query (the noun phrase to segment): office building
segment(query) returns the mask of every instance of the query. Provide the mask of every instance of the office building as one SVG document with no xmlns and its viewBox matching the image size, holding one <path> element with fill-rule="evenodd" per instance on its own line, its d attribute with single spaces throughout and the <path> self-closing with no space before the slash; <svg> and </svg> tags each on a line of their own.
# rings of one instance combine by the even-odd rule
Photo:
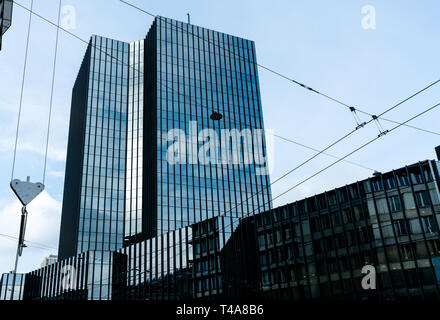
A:
<svg viewBox="0 0 440 320">
<path fill-rule="evenodd" d="M 440 298 L 440 259 L 440 162 L 427 160 L 384 173 L 375 172 L 373 177 L 272 209 L 267 163 L 258 160 L 266 155 L 266 143 L 258 130 L 263 129 L 254 42 L 161 17 L 156 17 L 145 39 L 130 44 L 95 36 L 91 39 L 73 91 L 72 107 L 60 243 L 60 261 L 25 275 L 23 299 L 120 300 L 240 299 L 245 298 L 303 300 L 423 299 Z M 369 270 L 370 280 L 365 284 L 365 270 Z"/>
<path fill-rule="evenodd" d="M 48 265 L 25 275 L 23 300 L 112 300 L 112 253 L 108 251 L 87 251 L 57 262 L 58 263 Z"/>
<path fill-rule="evenodd" d="M 124 266 L 118 292 L 125 293 L 118 298 L 134 299 L 176 299 L 190 297 L 194 299 L 226 299 L 251 298 L 300 300 L 315 299 L 341 300 L 431 298 L 439 298 L 440 264 L 440 242 L 439 233 L 440 213 L 439 176 L 440 162 L 424 161 L 386 173 L 376 173 L 373 177 L 250 217 L 225 223 L 224 217 L 210 219 L 193 225 L 182 234 L 170 234 L 119 250 Z M 366 289 L 361 286 L 365 275 L 362 271 L 364 266 L 371 266 L 376 273 L 375 289 Z"/>
<path fill-rule="evenodd" d="M 259 253 L 257 263 L 260 267 L 259 292 L 263 297 L 277 299 L 282 298 L 299 300 L 306 299 L 376 299 L 439 298 L 439 275 L 440 243 L 439 233 L 440 213 L 439 191 L 440 181 L 440 162 L 424 161 L 409 166 L 374 176 L 366 180 L 335 189 L 264 213 L 248 222 L 256 225 Z M 361 287 L 363 277 L 362 268 L 366 265 L 373 266 L 377 275 L 376 290 L 366 290 Z"/>
<path fill-rule="evenodd" d="M 72 92 L 72 99 L 65 180 L 59 248 L 59 258 L 64 259 L 82 252 L 99 250 L 106 251 L 115 250 L 122 246 L 124 235 L 125 199 L 127 115 L 127 84 L 129 44 L 97 36 L 92 36 Z"/>
<path fill-rule="evenodd" d="M 58 257 L 55 255 L 49 255 L 49 256 L 44 258 L 41 264 L 41 267 L 43 267 L 56 263 L 58 261 Z"/>
<path fill-rule="evenodd" d="M 258 174 L 263 169 L 257 159 L 266 155 L 264 138 L 252 135 L 253 141 L 246 141 L 246 132 L 253 134 L 264 128 L 263 123 L 254 42 L 162 17 L 156 17 L 144 41 L 137 42 L 130 46 L 130 70 L 128 131 L 126 226 L 125 233 L 129 243 L 163 234 L 220 215 L 231 215 L 237 217 L 270 209 L 270 191 L 268 174 Z M 219 139 L 210 138 L 212 149 L 205 153 L 200 149 L 214 131 Z M 221 157 L 224 150 L 239 157 L 239 164 Z M 231 133 L 226 146 L 221 144 L 220 138 L 222 133 Z M 170 154 L 170 150 L 177 145 L 178 155 Z M 250 197 L 258 190 L 262 190 L 258 196 Z M 230 140 L 239 142 L 233 145 Z"/>
<path fill-rule="evenodd" d="M 266 149 L 254 42 L 162 17 L 156 17 L 145 39 L 130 44 L 95 36 L 91 39 L 73 90 L 59 252 L 60 260 L 90 250 L 110 251 L 221 215 L 239 217 L 264 211 L 271 207 L 270 183 L 267 172 Z"/>
<path fill-rule="evenodd" d="M 109 298 L 108 291 L 111 287 L 111 299 L 120 300 L 238 299 L 249 298 L 303 300 L 361 300 L 438 299 L 440 282 L 440 239 L 439 235 L 440 213 L 440 161 L 424 161 L 384 173 L 376 173 L 370 178 L 249 217 L 237 218 L 221 216 L 208 219 L 125 247 L 107 257 L 107 268 L 94 268 L 97 273 L 94 290 L 87 283 L 82 286 L 85 293 L 90 290 L 101 291 L 95 286 L 106 285 L 105 298 Z M 375 277 L 373 289 L 365 288 L 362 283 L 367 273 L 362 271 L 365 266 L 374 271 Z M 53 267 L 51 272 L 38 271 L 49 279 L 59 278 L 60 267 Z M 47 298 L 37 294 L 34 299 Z M 43 281 L 48 286 L 52 281 Z"/>
</svg>

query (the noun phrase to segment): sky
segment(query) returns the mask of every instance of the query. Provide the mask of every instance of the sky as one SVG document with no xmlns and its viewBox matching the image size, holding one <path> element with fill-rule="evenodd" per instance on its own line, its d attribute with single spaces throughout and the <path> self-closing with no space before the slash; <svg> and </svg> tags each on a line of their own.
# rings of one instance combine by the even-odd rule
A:
<svg viewBox="0 0 440 320">
<path fill-rule="evenodd" d="M 191 23 L 255 41 L 259 64 L 268 67 L 324 93 L 372 114 L 378 114 L 422 88 L 440 78 L 438 55 L 440 26 L 440 3 L 435 0 L 412 1 L 400 0 L 375 1 L 371 0 L 291 0 L 287 1 L 237 0 L 212 1 L 208 0 L 129 0 L 134 4 L 152 13 L 184 21 L 191 15 Z M 26 272 L 39 268 L 44 256 L 57 253 L 70 109 L 71 91 L 86 48 L 85 43 L 61 31 L 58 49 L 45 191 L 28 206 L 29 215 L 26 238 L 29 242 L 19 262 L 18 272 Z M 9 187 L 21 86 L 29 13 L 15 4 L 12 25 L 3 38 L 3 47 L 0 53 L 0 189 L 0 273 L 12 271 L 15 257 L 16 240 L 7 236 L 18 237 L 21 206 Z M 259 75 L 265 128 L 281 136 L 318 149 L 323 149 L 356 127 L 356 123 L 348 109 L 260 68 Z M 34 15 L 32 21 L 15 171 L 14 177 L 23 180 L 29 175 L 33 182 L 42 180 L 50 97 L 51 75 L 55 46 L 56 29 Z M 129 42 L 144 38 L 154 18 L 116 0 L 62 0 L 62 18 L 70 32 L 87 41 L 94 34 Z M 440 145 L 439 136 L 405 127 L 401 127 L 354 154 L 348 160 L 382 172 L 427 159 L 435 159 L 434 147 Z M 349 163 L 341 162 L 277 199 L 273 205 L 278 206 L 372 176 L 372 171 Z M 312 156 L 315 152 L 274 137 L 274 146 L 270 156 L 274 164 L 271 176 L 272 181 Z M 440 102 L 440 84 L 386 114 L 387 118 L 402 122 Z M 322 154 L 271 187 L 274 197 L 333 162 L 334 158 Z M 372 123 L 327 151 L 340 158 L 378 135 L 378 128 Z M 440 133 L 440 107 L 409 123 L 415 126 Z M 58 0 L 34 0 L 34 11 L 55 23 L 58 11 Z M 28 9 L 32 0 L 16 0 Z M 392 124 L 381 121 L 383 129 L 392 129 Z M 360 115 L 362 121 L 369 121 L 368 117 Z M 372 7 L 376 16 L 372 20 Z"/>
</svg>

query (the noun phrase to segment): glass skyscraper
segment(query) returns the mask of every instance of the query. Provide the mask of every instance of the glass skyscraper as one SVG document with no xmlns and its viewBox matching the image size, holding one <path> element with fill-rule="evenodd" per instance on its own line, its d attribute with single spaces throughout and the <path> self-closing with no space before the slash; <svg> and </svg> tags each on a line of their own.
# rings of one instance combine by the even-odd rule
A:
<svg viewBox="0 0 440 320">
<path fill-rule="evenodd" d="M 144 42 L 144 90 L 144 117 L 143 196 L 144 205 L 142 213 L 143 235 L 148 238 L 220 215 L 239 217 L 267 210 L 270 206 L 269 177 L 260 166 L 262 158 L 266 156 L 264 137 L 260 134 L 263 124 L 254 42 L 203 28 L 157 16 Z"/>
<path fill-rule="evenodd" d="M 267 172 L 266 149 L 254 42 L 166 18 L 156 17 L 145 39 L 130 44 L 93 35 L 90 42 L 73 91 L 59 255 L 61 259 L 89 250 L 98 251 L 113 250 L 218 216 L 243 217 L 270 209 L 270 184 Z"/>
</svg>

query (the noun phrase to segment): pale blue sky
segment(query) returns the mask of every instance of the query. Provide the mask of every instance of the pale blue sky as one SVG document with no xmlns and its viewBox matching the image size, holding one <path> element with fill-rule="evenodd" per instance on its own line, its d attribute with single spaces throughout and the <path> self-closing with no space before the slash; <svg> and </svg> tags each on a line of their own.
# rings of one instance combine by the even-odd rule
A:
<svg viewBox="0 0 440 320">
<path fill-rule="evenodd" d="M 186 13 L 190 11 L 193 24 L 254 40 L 256 44 L 258 62 L 341 100 L 372 113 L 380 112 L 440 77 L 439 64 L 440 3 L 436 0 L 412 1 L 395 0 L 281 1 L 195 1 L 172 0 L 150 1 L 132 0 L 135 4 L 155 14 L 186 21 Z M 324 147 L 355 127 L 351 113 L 339 105 L 318 96 L 260 68 L 260 83 L 265 126 L 278 134 L 319 149 Z M 71 90 L 87 45 L 61 31 L 58 58 L 46 189 L 49 195 L 44 195 L 29 210 L 28 239 L 56 248 L 58 243 L 58 227 L 62 197 Z M 42 179 L 45 135 L 50 94 L 51 71 L 55 40 L 55 28 L 33 16 L 28 65 L 23 104 L 22 127 L 20 134 L 15 178 L 24 179 L 29 174 L 33 181 Z M 28 12 L 15 5 L 12 26 L 3 38 L 3 49 L 0 53 L 0 168 L 0 233 L 17 236 L 19 207 L 9 187 L 23 63 Z M 85 39 L 96 34 L 128 42 L 143 39 L 151 24 L 153 18 L 114 0 L 63 0 L 63 5 L 72 5 L 76 12 L 76 28 L 72 32 Z M 435 158 L 434 147 L 440 144 L 440 137 L 406 128 L 401 128 L 354 155 L 349 159 L 378 170 L 384 171 L 422 160 Z M 341 163 L 279 199 L 275 204 L 280 205 L 370 176 L 370 171 L 345 163 Z M 273 180 L 310 156 L 313 152 L 283 141 L 275 140 Z M 440 101 L 440 84 L 387 115 L 391 119 L 403 121 Z M 322 156 L 272 187 L 274 196 L 332 162 L 332 158 Z M 328 152 L 342 156 L 378 134 L 373 123 Z M 38 267 L 44 256 L 57 252 L 31 247 L 25 249 L 19 270 L 29 271 Z M 13 269 L 15 242 L 0 236 L 0 273 Z M 58 0 L 34 0 L 34 11 L 56 22 Z M 440 109 L 423 116 L 412 124 L 440 133 Z M 361 8 L 372 4 L 376 10 L 376 30 L 363 30 Z M 16 0 L 28 8 L 31 0 Z M 381 122 L 385 128 L 390 128 L 389 123 Z"/>
</svg>

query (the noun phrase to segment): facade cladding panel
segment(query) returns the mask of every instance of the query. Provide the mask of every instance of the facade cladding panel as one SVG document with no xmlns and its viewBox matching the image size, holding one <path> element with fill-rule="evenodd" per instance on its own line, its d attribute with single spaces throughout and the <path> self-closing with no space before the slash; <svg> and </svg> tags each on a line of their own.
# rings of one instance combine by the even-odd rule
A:
<svg viewBox="0 0 440 320">
<path fill-rule="evenodd" d="M 440 194 L 439 162 L 424 161 L 339 188 L 246 218 L 214 217 L 128 246 L 104 257 L 90 252 L 27 274 L 25 281 L 24 299 L 63 299 L 67 298 L 128 300 L 135 299 L 158 300 L 189 299 L 238 299 L 249 298 L 302 300 L 315 299 L 319 300 L 406 299 L 439 298 L 440 262 Z M 364 290 L 361 285 L 363 276 L 362 269 L 365 265 L 373 266 L 376 271 L 376 290 Z M 76 271 L 76 288 L 60 292 L 60 281 L 67 276 L 65 266 L 73 266 Z"/>
<path fill-rule="evenodd" d="M 6 273 L 2 274 L 0 281 L 0 300 L 22 300 L 23 298 L 24 286 L 25 274 L 16 274 L 12 273 Z"/>
<path fill-rule="evenodd" d="M 134 236 L 142 232 L 142 196 L 143 162 L 143 126 L 144 122 L 143 117 L 144 85 L 144 40 L 129 44 L 129 59 L 130 63 L 128 72 L 129 76 L 128 97 L 127 153 L 126 176 L 126 199 L 125 236 L 128 237 Z"/>
<path fill-rule="evenodd" d="M 122 246 L 124 231 L 125 178 L 127 125 L 127 104 L 128 64 L 129 44 L 97 36 L 92 36 L 73 91 L 72 104 L 63 206 L 59 255 L 61 260 L 89 250 L 115 250 Z"/>
<path fill-rule="evenodd" d="M 111 252 L 97 251 L 88 251 L 55 263 L 27 274 L 26 273 L 23 298 L 25 300 L 111 300 L 113 291 L 112 286 L 113 280 L 112 276 L 113 268 L 113 256 Z"/>
<path fill-rule="evenodd" d="M 439 234 L 440 214 L 438 162 L 425 161 L 340 188 L 247 218 L 230 221 L 225 217 L 209 219 L 159 237 L 127 247 L 119 252 L 124 258 L 119 266 L 118 299 L 220 299 L 252 298 L 301 300 L 310 299 L 322 299 L 339 300 L 433 298 L 438 297 L 440 275 L 440 241 Z M 363 275 L 362 268 L 366 265 L 374 266 L 377 274 L 376 290 L 364 290 L 361 286 Z M 191 253 L 185 257 L 185 251 Z"/>
<path fill-rule="evenodd" d="M 174 300 L 221 296 L 223 283 L 221 266 L 220 250 L 234 233 L 239 224 L 239 218 L 223 217 L 215 217 L 190 226 L 184 227 L 126 247 L 115 253 L 114 260 L 113 288 L 114 288 L 113 298 L 123 300 L 139 299 L 154 300 Z"/>
<path fill-rule="evenodd" d="M 259 262 L 261 269 L 261 283 L 260 294 L 267 298 L 310 299 L 398 299 L 439 297 L 438 261 L 440 256 L 439 222 L 440 224 L 439 177 L 435 162 L 426 161 L 371 178 L 367 180 L 330 191 L 262 214 L 252 223 L 256 223 L 258 232 Z M 377 273 L 377 290 L 364 290 L 360 287 L 363 275 L 361 270 L 364 265 L 373 265 Z"/>
<path fill-rule="evenodd" d="M 162 17 L 157 16 L 145 40 L 145 106 L 144 173 L 154 178 L 144 180 L 144 205 L 143 230 L 145 238 L 152 237 L 220 215 L 240 217 L 268 210 L 271 204 L 269 176 L 259 172 L 265 172 L 258 162 L 267 153 L 263 136 L 253 137 L 255 129 L 263 129 L 263 123 L 254 42 Z M 222 129 L 237 129 L 222 147 L 220 138 Z M 240 163 L 234 163 L 221 156 L 221 150 L 225 150 L 230 154 L 237 151 Z M 254 139 L 240 137 L 242 131 L 248 129 Z M 178 146 L 177 160 L 170 155 L 170 148 Z M 215 121 L 210 118 L 214 112 L 222 114 L 222 119 Z M 207 153 L 203 148 L 208 141 L 211 147 Z M 213 130 L 220 139 L 214 139 Z"/>
</svg>

